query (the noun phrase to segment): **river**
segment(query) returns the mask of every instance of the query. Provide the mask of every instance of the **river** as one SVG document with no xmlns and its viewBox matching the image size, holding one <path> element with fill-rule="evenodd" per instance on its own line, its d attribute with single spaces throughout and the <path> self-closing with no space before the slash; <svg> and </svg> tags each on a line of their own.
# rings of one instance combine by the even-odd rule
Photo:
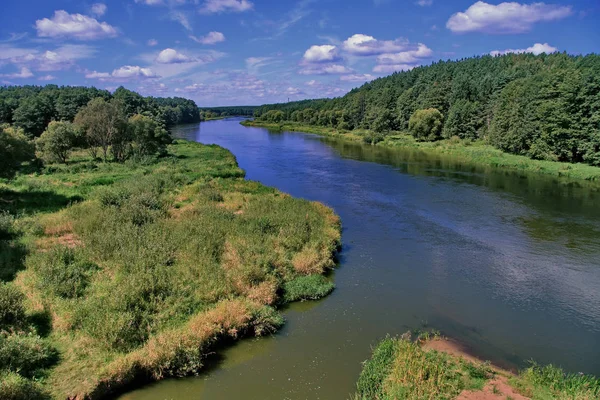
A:
<svg viewBox="0 0 600 400">
<path fill-rule="evenodd" d="M 250 180 L 256 180 L 297 197 L 320 201 L 333 208 L 343 222 L 343 246 L 338 267 L 333 275 L 337 290 L 321 301 L 294 304 L 285 310 L 286 327 L 271 337 L 245 340 L 219 351 L 201 376 L 154 383 L 120 397 L 124 400 L 205 399 L 347 399 L 353 391 L 363 361 L 369 357 L 372 346 L 388 334 L 397 336 L 409 330 L 432 328 L 459 340 L 480 356 L 506 367 L 523 367 L 528 359 L 559 365 L 570 371 L 600 374 L 600 192 L 586 186 L 562 184 L 550 177 L 479 168 L 413 150 L 388 149 L 300 133 L 279 133 L 239 125 L 239 119 L 226 119 L 178 128 L 177 135 L 204 143 L 217 143 L 233 152 Z"/>
</svg>

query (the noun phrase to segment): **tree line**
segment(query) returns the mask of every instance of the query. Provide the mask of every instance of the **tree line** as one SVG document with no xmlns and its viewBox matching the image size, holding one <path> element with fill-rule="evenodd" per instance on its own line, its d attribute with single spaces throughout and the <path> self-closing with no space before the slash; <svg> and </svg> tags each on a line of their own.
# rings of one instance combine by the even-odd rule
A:
<svg viewBox="0 0 600 400">
<path fill-rule="evenodd" d="M 369 130 L 383 137 L 393 132 L 408 131 L 418 140 L 428 141 L 454 137 L 470 140 L 483 140 L 504 151 L 537 159 L 571 162 L 583 162 L 600 167 L 600 55 L 574 56 L 562 53 L 536 55 L 530 54 L 510 54 L 502 56 L 485 56 L 462 59 L 457 61 L 442 61 L 375 80 L 351 91 L 343 97 L 264 105 L 255 110 L 255 117 L 259 120 L 276 123 L 291 122 L 329 127 L 344 131 Z"/>
<path fill-rule="evenodd" d="M 225 117 L 234 116 L 253 116 L 255 110 L 258 106 L 227 106 L 225 107 L 210 107 L 200 108 L 200 112 L 201 120 L 206 120 Z"/>
<path fill-rule="evenodd" d="M 23 162 L 37 163 L 50 162 L 66 163 L 74 149 L 86 149 L 94 159 L 100 158 L 105 162 L 111 160 L 121 162 L 130 158 L 141 159 L 148 156 L 160 155 L 166 153 L 166 145 L 172 141 L 167 128 L 179 123 L 199 122 L 200 117 L 198 109 L 193 101 L 181 98 L 161 98 L 145 97 L 121 87 L 112 94 L 107 91 L 83 87 L 61 87 L 49 86 L 0 87 L 0 177 L 11 177 Z"/>
</svg>

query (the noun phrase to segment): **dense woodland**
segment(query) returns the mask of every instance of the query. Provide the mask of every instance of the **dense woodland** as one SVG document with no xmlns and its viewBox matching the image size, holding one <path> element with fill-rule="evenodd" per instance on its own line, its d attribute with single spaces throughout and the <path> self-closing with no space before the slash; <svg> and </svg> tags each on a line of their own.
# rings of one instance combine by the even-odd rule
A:
<svg viewBox="0 0 600 400">
<path fill-rule="evenodd" d="M 111 160 L 121 162 L 131 158 L 141 159 L 145 157 L 163 154 L 171 140 L 167 129 L 175 124 L 196 122 L 200 120 L 199 110 L 193 101 L 181 98 L 161 98 L 145 97 L 121 87 L 112 94 L 107 91 L 83 87 L 60 87 L 48 84 L 48 86 L 0 87 L 0 177 L 11 177 L 24 161 L 32 165 L 57 162 L 66 163 L 73 149 L 86 149 L 94 159 L 101 158 L 105 161 Z"/>
<path fill-rule="evenodd" d="M 222 107 L 200 108 L 200 115 L 202 120 L 207 120 L 219 118 L 223 118 L 233 116 L 253 116 L 257 106 L 230 106 L 228 107 Z"/>
<path fill-rule="evenodd" d="M 600 166 L 600 55 L 574 56 L 556 53 L 548 55 L 515 54 L 469 58 L 457 61 L 443 61 L 369 82 L 340 98 L 310 100 L 262 106 L 256 109 L 255 116 L 260 121 L 278 123 L 289 122 L 330 127 L 344 131 L 364 129 L 374 132 L 381 138 L 396 131 L 409 131 L 419 140 L 428 141 L 457 137 L 467 140 L 483 140 L 504 151 L 537 159 L 585 163 Z"/>
</svg>

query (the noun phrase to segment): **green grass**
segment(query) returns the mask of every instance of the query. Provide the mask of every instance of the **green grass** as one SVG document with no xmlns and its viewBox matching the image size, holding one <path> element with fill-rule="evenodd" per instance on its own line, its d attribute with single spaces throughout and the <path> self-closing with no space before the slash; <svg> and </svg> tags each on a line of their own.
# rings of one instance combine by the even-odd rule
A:
<svg viewBox="0 0 600 400">
<path fill-rule="evenodd" d="M 332 290 L 332 285 L 320 275 L 332 267 L 340 238 L 339 220 L 332 210 L 318 203 L 297 199 L 256 182 L 246 180 L 233 155 L 223 148 L 179 141 L 169 147 L 169 156 L 140 163 L 94 163 L 83 153 L 77 153 L 68 165 L 48 165 L 44 171 L 16 177 L 0 184 L 0 199 L 10 215 L 1 214 L 0 237 L 5 245 L 22 249 L 21 265 L 5 277 L 9 285 L 25 294 L 26 318 L 48 316 L 44 337 L 39 337 L 43 329 L 32 328 L 27 350 L 48 345 L 47 354 L 58 351 L 58 362 L 44 363 L 28 352 L 16 355 L 47 369 L 40 375 L 42 388 L 55 398 L 80 397 L 100 398 L 140 377 L 154 379 L 198 373 L 206 356 L 220 339 L 271 333 L 284 322 L 274 308 L 281 303 L 324 296 Z M 22 341 L 11 337 L 0 344 Z"/>
<path fill-rule="evenodd" d="M 357 383 L 357 389 L 354 400 L 376 400 L 399 399 L 414 400 L 429 399 L 433 400 L 454 399 L 463 391 L 482 391 L 497 395 L 504 395 L 496 386 L 492 380 L 501 377 L 512 387 L 514 391 L 534 400 L 568 399 L 575 400 L 591 400 L 600 398 L 600 380 L 592 376 L 580 374 L 569 374 L 554 366 L 542 366 L 532 363 L 531 367 L 516 375 L 498 368 L 490 368 L 488 364 L 466 359 L 453 354 L 427 349 L 426 344 L 431 340 L 440 340 L 420 335 L 417 340 L 412 340 L 410 334 L 406 334 L 399 338 L 386 338 L 374 349 L 372 357 L 364 363 L 363 370 Z"/>
<path fill-rule="evenodd" d="M 536 173 L 558 177 L 566 181 L 586 181 L 596 183 L 600 182 L 600 168 L 584 164 L 578 164 L 538 160 L 534 160 L 527 157 L 505 153 L 481 141 L 462 140 L 457 138 L 442 140 L 434 142 L 418 142 L 410 134 L 396 132 L 383 138 L 376 146 L 410 148 L 448 156 L 453 160 L 496 169 L 506 169 L 530 173 Z M 332 128 L 291 123 L 275 124 L 252 121 L 242 121 L 243 126 L 255 126 L 281 130 L 311 133 L 327 136 L 342 138 L 347 140 L 364 142 L 366 138 L 372 134 L 366 130 L 342 131 Z"/>
</svg>

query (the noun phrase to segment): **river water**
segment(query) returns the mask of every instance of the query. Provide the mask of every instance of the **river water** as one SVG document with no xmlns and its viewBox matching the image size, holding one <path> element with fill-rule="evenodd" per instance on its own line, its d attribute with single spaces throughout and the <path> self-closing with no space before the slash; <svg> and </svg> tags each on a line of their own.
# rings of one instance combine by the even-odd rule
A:
<svg viewBox="0 0 600 400">
<path fill-rule="evenodd" d="M 177 135 L 204 143 L 217 143 L 233 152 L 250 180 L 256 180 L 297 197 L 320 201 L 334 208 L 343 222 L 343 247 L 339 265 L 333 275 L 337 290 L 321 301 L 294 304 L 285 310 L 286 326 L 272 337 L 243 340 L 218 352 L 203 375 L 155 383 L 122 396 L 122 400 L 207 399 L 347 399 L 353 391 L 363 361 L 369 357 L 372 346 L 387 335 L 399 335 L 409 330 L 431 328 L 458 339 L 482 357 L 507 367 L 523 367 L 528 359 L 560 365 L 570 371 L 600 374 L 600 192 L 587 186 L 561 184 L 553 178 L 480 168 L 458 163 L 446 157 L 428 155 L 418 151 L 387 149 L 300 133 L 278 132 L 240 126 L 237 118 L 180 127 Z"/>
</svg>

